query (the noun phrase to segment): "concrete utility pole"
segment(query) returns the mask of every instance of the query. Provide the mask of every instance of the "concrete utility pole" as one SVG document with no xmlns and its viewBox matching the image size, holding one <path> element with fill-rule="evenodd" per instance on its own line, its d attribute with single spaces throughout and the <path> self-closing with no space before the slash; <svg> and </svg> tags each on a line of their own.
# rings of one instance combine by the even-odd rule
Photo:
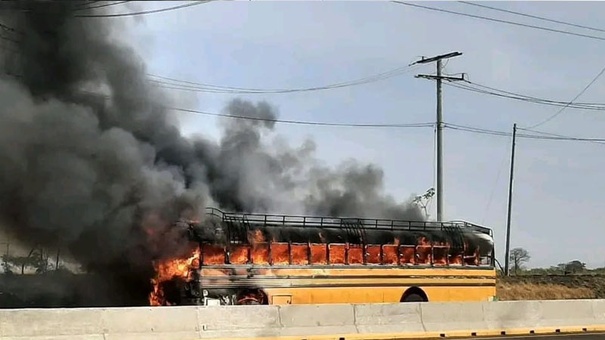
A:
<svg viewBox="0 0 605 340">
<path fill-rule="evenodd" d="M 509 264 L 510 260 L 510 232 L 511 222 L 512 202 L 514 170 L 515 153 L 516 141 L 516 135 L 517 127 L 516 129 L 516 122 L 513 126 L 512 139 L 512 148 L 511 153 L 510 172 L 509 185 L 508 196 L 507 219 L 506 235 L 505 254 L 505 276 L 510 276 L 510 268 Z"/>
<path fill-rule="evenodd" d="M 437 88 L 436 132 L 437 156 L 436 166 L 437 168 L 436 193 L 437 199 L 437 220 L 442 222 L 443 218 L 443 142 L 442 135 L 443 127 L 442 104 L 442 80 L 451 81 L 465 81 L 464 76 L 460 77 L 456 77 L 442 76 L 442 60 L 462 55 L 462 52 L 452 52 L 450 53 L 436 56 L 429 58 L 423 58 L 410 65 L 436 62 L 437 66 L 437 75 L 424 75 L 420 74 L 415 77 L 436 80 Z"/>
</svg>

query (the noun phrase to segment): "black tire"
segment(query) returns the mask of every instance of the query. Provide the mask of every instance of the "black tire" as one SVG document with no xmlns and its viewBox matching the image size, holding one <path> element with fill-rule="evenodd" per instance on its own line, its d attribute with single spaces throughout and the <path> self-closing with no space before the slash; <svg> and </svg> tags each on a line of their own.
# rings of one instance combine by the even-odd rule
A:
<svg viewBox="0 0 605 340">
<path fill-rule="evenodd" d="M 404 297 L 403 301 L 401 302 L 425 302 L 424 298 L 421 295 L 412 293 Z"/>
<path fill-rule="evenodd" d="M 257 301 L 249 301 L 245 303 L 242 304 L 245 305 L 259 305 L 261 304 Z"/>
</svg>

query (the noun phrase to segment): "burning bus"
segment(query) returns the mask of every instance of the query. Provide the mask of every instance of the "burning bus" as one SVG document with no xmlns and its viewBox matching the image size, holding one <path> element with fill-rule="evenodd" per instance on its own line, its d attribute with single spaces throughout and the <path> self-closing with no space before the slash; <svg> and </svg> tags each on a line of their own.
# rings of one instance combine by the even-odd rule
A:
<svg viewBox="0 0 605 340">
<path fill-rule="evenodd" d="M 493 235 L 491 229 L 466 222 L 438 222 L 373 219 L 231 213 L 208 207 L 202 223 L 187 223 L 184 227 L 191 242 L 190 257 L 160 261 L 154 264 L 157 274 L 152 283 L 154 287 L 149 299 L 151 305 L 192 305 L 375 303 L 391 302 L 440 301 L 483 301 L 493 299 L 496 291 L 496 278 Z"/>
</svg>

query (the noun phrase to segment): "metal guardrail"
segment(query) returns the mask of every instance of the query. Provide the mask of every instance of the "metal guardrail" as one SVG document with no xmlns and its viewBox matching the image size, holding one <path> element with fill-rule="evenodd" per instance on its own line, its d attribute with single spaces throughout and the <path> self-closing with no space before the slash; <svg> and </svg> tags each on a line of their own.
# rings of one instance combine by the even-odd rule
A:
<svg viewBox="0 0 605 340">
<path fill-rule="evenodd" d="M 231 220 L 244 221 L 250 225 L 261 225 L 269 227 L 276 226 L 308 227 L 331 228 L 350 228 L 351 225 L 366 229 L 385 230 L 401 230 L 416 231 L 441 230 L 446 231 L 453 228 L 459 228 L 463 230 L 469 230 L 486 234 L 492 236 L 492 229 L 464 221 L 445 222 L 423 221 L 412 221 L 388 219 L 346 218 L 341 218 L 322 216 L 288 215 L 248 213 L 241 213 L 225 212 L 216 208 L 208 207 L 205 214 L 217 217 L 224 221 Z"/>
</svg>

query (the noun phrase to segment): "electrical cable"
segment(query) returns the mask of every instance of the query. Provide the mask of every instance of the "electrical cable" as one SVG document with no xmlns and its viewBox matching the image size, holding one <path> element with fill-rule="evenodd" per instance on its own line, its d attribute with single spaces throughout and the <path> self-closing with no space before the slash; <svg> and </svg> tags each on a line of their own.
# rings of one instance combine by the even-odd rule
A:
<svg viewBox="0 0 605 340">
<path fill-rule="evenodd" d="M 292 88 L 288 89 L 284 88 L 279 89 L 261 88 L 251 88 L 224 86 L 209 84 L 177 79 L 148 73 L 149 81 L 157 87 L 168 89 L 196 92 L 217 93 L 244 94 L 278 94 L 302 92 L 308 92 L 341 88 L 361 85 L 384 80 L 409 73 L 421 67 L 421 65 L 415 65 L 411 67 L 406 65 L 389 70 L 376 74 L 348 81 L 318 86 L 302 88 Z M 13 32 L 18 32 L 10 27 L 0 23 L 0 28 Z M 4 38 L 5 40 L 9 40 L 15 43 L 20 42 L 9 38 Z M 1 35 L 0 39 L 3 39 Z"/>
<path fill-rule="evenodd" d="M 422 123 L 400 124 L 395 123 L 391 124 L 387 123 L 338 123 L 326 122 L 312 121 L 292 120 L 278 119 L 234 115 L 209 112 L 191 109 L 187 109 L 175 107 L 164 107 L 167 109 L 182 112 L 205 115 L 230 118 L 247 120 L 271 122 L 283 124 L 308 125 L 319 126 L 346 127 L 382 128 L 429 128 L 434 126 L 434 123 Z"/>
<path fill-rule="evenodd" d="M 126 0 L 124 1 L 116 1 L 112 3 L 108 3 L 92 6 L 80 7 L 75 10 L 81 11 L 79 10 L 87 10 L 100 8 L 113 6 L 122 4 L 127 3 L 132 1 L 130 0 Z M 92 4 L 93 4 L 97 2 L 93 2 Z"/>
<path fill-rule="evenodd" d="M 202 115 L 257 121 L 264 121 L 284 124 L 305 125 L 320 126 L 364 128 L 435 128 L 435 122 L 419 123 L 410 123 L 406 124 L 400 123 L 340 123 L 313 121 L 293 120 L 244 116 L 209 112 L 205 111 L 175 107 L 163 106 L 164 109 L 180 112 Z M 535 131 L 519 128 L 522 130 L 541 134 L 542 135 L 530 134 L 524 134 L 518 133 L 516 137 L 540 140 L 566 141 L 587 142 L 596 142 L 605 144 L 605 138 L 592 138 L 572 137 L 552 134 L 539 131 Z M 513 135 L 509 132 L 501 131 L 469 126 L 448 123 L 444 123 L 443 128 L 448 129 L 479 134 L 491 135 L 509 137 Z M 89 91 L 82 92 L 102 97 L 109 98 L 109 96 L 96 93 Z"/>
<path fill-rule="evenodd" d="M 528 128 L 528 129 L 532 129 L 542 125 L 550 121 L 558 116 L 570 105 L 584 93 L 601 77 L 604 72 L 605 74 L 605 65 L 598 74 L 592 79 L 590 83 L 585 86 L 580 93 L 577 94 L 567 105 L 563 107 L 554 114 L 546 119 L 540 122 L 529 127 Z"/>
<path fill-rule="evenodd" d="M 476 3 L 465 1 L 456 1 L 458 2 L 467 5 L 479 7 L 511 14 L 532 18 L 549 22 L 561 24 L 571 26 L 573 27 L 586 29 L 601 32 L 605 32 L 605 29 L 603 29 L 572 23 L 543 17 L 524 13 L 505 9 L 494 7 Z"/>
<path fill-rule="evenodd" d="M 181 80 L 152 74 L 147 75 L 151 77 L 150 82 L 161 88 L 172 89 L 196 92 L 222 93 L 241 94 L 279 94 L 301 92 L 308 92 L 335 89 L 360 85 L 366 84 L 388 79 L 397 76 L 408 73 L 417 69 L 419 65 L 412 67 L 405 66 L 354 80 L 318 86 L 302 88 L 281 89 L 232 87 L 207 84 Z M 157 78 L 163 80 L 156 80 L 152 78 Z"/>
<path fill-rule="evenodd" d="M 549 136 L 559 137 L 563 138 L 567 138 L 567 136 L 562 135 L 553 133 L 545 132 L 537 130 L 530 129 L 517 127 L 517 130 L 519 130 L 536 133 Z M 599 144 L 605 144 L 605 143 L 604 143 L 600 141 L 593 141 L 594 143 Z"/>
<path fill-rule="evenodd" d="M 546 135 L 527 134 L 523 134 L 517 133 L 517 137 L 521 138 L 539 140 L 564 141 L 587 142 L 597 142 L 601 143 L 605 142 L 605 138 L 595 138 L 575 137 L 559 135 L 550 136 Z M 511 137 L 512 133 L 510 132 L 494 130 L 469 126 L 446 123 L 445 128 L 453 130 L 489 135 L 507 137 Z M 529 131 L 533 131 L 526 129 L 522 130 Z"/>
<path fill-rule="evenodd" d="M 136 12 L 125 13 L 105 14 L 82 14 L 74 15 L 74 17 L 87 18 L 108 18 L 123 17 L 143 15 L 159 13 L 169 11 L 190 7 L 206 4 L 218 0 L 202 0 L 191 3 L 184 4 L 176 6 L 159 9 Z"/>
<path fill-rule="evenodd" d="M 458 83 L 444 83 L 444 85 L 472 92 L 510 99 L 538 104 L 561 107 L 563 106 L 569 108 L 587 110 L 601 111 L 605 110 L 605 103 L 597 103 L 575 102 L 571 104 L 567 102 L 552 100 L 525 95 L 499 89 L 467 81 L 465 82 L 468 84 Z"/>
<path fill-rule="evenodd" d="M 178 82 L 173 85 L 185 88 L 190 85 L 193 90 L 238 91 L 245 91 L 253 93 L 279 93 L 308 91 L 356 85 L 378 80 L 385 77 L 391 77 L 402 71 L 405 68 L 398 68 L 386 72 L 352 81 L 308 88 L 290 89 L 251 89 L 232 87 L 224 87 L 179 80 L 155 75 L 150 75 L 158 78 Z M 376 127 L 409 128 L 434 127 L 435 123 L 397 124 L 370 124 L 366 123 L 360 124 L 319 122 L 294 120 L 264 119 L 256 117 L 235 116 L 231 115 L 207 112 L 196 110 L 171 107 L 166 109 L 184 112 L 199 114 L 242 119 L 270 121 L 280 123 L 305 125 L 359 127 Z M 474 133 L 502 136 L 511 136 L 510 132 L 491 130 L 467 126 L 444 123 L 444 128 Z M 542 136 L 526 134 L 517 134 L 521 138 L 526 138 L 546 140 L 573 141 L 605 142 L 605 139 L 570 137 L 558 135 Z M 605 67 L 571 102 L 564 105 L 563 109 L 545 121 L 522 130 L 546 134 L 542 132 L 530 130 L 535 127 L 541 125 L 557 116 L 564 109 L 572 105 L 574 100 L 581 96 L 605 71 Z M 137 15 L 177 9 L 206 3 L 214 0 L 208 0 L 152 11 L 130 13 L 126 15 Z M 524 100 L 540 101 L 557 105 L 562 103 L 516 94 Z M 458 85 L 445 83 L 449 85 L 477 92 L 501 96 L 501 95 Z M 392 1 L 396 3 L 435 10 L 448 12 L 452 12 L 444 10 L 406 3 L 399 1 Z M 0 29 L 16 32 L 13 28 L 0 24 Z M 593 103 L 574 103 L 578 105 L 597 105 Z M 161 85 L 171 83 L 155 81 Z M 209 86 L 211 89 L 203 89 L 203 86 Z M 14 41 L 5 37 L 0 37 L 6 40 Z M 121 16 L 127 14 L 117 14 Z M 509 95 L 508 98 L 515 97 Z M 604 109 L 599 106 L 599 110 Z"/>
<path fill-rule="evenodd" d="M 578 33 L 566 31 L 544 27 L 505 20 L 466 13 L 421 5 L 409 3 L 401 1 L 390 1 L 396 4 L 419 8 L 446 13 L 469 17 L 477 19 L 501 23 L 528 28 L 538 29 L 539 30 L 563 34 L 587 38 L 597 40 L 605 41 L 605 37 L 601 37 L 597 36 Z"/>
<path fill-rule="evenodd" d="M 502 170 L 503 170 L 508 153 L 508 148 L 506 148 L 506 152 L 503 153 L 503 156 L 499 166 L 498 169 L 497 175 L 490 194 L 481 220 L 481 224 L 483 225 L 484 223 L 494 198 L 495 192 L 501 176 Z"/>
</svg>

